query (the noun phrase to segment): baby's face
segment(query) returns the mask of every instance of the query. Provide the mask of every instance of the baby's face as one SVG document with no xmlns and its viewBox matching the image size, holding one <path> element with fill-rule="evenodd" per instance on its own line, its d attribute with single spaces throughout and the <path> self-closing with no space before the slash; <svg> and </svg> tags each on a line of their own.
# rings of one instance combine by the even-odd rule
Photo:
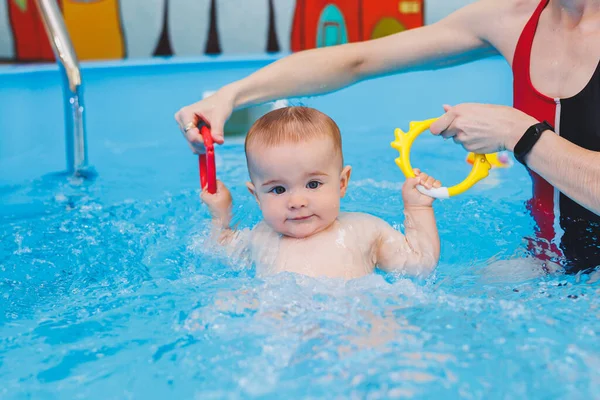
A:
<svg viewBox="0 0 600 400">
<path fill-rule="evenodd" d="M 331 138 L 323 137 L 300 143 L 292 143 L 264 148 L 253 147 L 249 152 L 249 166 L 252 183 L 248 182 L 248 188 L 254 195 L 262 211 L 265 222 L 278 233 L 295 238 L 305 238 L 326 229 L 335 221 L 339 214 L 340 200 L 345 194 L 351 170 L 349 166 L 341 169 L 341 155 L 336 154 Z"/>
</svg>

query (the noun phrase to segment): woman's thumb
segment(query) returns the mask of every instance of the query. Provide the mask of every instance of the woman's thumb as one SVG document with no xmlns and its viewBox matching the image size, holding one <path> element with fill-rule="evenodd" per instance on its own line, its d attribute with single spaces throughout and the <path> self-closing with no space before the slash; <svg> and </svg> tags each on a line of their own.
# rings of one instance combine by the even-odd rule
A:
<svg viewBox="0 0 600 400">
<path fill-rule="evenodd" d="M 212 137 L 215 143 L 219 144 L 223 144 L 224 142 L 224 121 L 214 121 L 211 125 L 211 131 Z"/>
</svg>

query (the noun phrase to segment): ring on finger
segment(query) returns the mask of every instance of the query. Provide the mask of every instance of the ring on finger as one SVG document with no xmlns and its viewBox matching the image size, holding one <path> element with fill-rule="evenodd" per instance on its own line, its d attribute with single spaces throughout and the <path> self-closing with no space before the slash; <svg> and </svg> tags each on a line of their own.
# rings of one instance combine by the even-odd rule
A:
<svg viewBox="0 0 600 400">
<path fill-rule="evenodd" d="M 197 127 L 195 123 L 193 122 L 188 122 L 184 127 L 184 131 L 186 134 L 189 130 Z"/>
</svg>

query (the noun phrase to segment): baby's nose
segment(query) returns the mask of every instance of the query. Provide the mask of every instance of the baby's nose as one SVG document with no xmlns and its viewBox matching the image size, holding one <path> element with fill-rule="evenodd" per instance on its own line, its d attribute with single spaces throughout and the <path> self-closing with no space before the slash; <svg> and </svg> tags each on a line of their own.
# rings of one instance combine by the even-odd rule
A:
<svg viewBox="0 0 600 400">
<path fill-rule="evenodd" d="M 290 198 L 288 206 L 290 207 L 288 208 L 295 209 L 305 207 L 307 206 L 307 199 L 305 196 L 299 195 L 292 195 Z"/>
</svg>

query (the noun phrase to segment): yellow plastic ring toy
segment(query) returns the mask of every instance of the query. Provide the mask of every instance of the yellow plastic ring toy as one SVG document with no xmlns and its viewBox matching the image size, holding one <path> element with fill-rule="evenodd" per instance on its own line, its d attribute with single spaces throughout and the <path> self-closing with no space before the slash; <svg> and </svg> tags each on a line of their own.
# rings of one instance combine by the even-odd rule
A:
<svg viewBox="0 0 600 400">
<path fill-rule="evenodd" d="M 391 142 L 391 146 L 398 151 L 400 156 L 394 160 L 407 178 L 415 177 L 410 161 L 410 150 L 415 139 L 422 133 L 428 129 L 438 118 L 434 118 L 423 121 L 414 121 L 410 122 L 409 131 L 405 133 L 401 129 L 397 128 L 395 132 L 396 141 Z M 491 165 L 484 154 L 474 154 L 473 168 L 465 180 L 455 186 L 427 189 L 421 185 L 416 186 L 420 192 L 431 197 L 438 198 L 448 198 L 465 192 L 478 182 L 488 176 Z"/>
</svg>

